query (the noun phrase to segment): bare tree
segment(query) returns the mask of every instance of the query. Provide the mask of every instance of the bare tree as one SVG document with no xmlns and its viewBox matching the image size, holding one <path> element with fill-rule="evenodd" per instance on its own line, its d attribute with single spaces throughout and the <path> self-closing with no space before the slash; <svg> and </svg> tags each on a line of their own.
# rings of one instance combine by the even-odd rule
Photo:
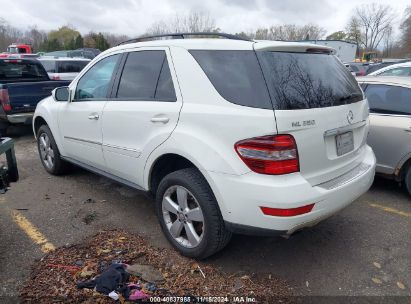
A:
<svg viewBox="0 0 411 304">
<path fill-rule="evenodd" d="M 299 40 L 317 40 L 323 38 L 326 32 L 325 29 L 314 24 L 309 24 L 301 26 L 298 26 L 294 24 L 287 24 L 283 25 L 274 25 L 268 28 L 261 28 L 257 29 L 254 33 L 249 33 L 248 36 L 255 39 L 268 40 L 290 40 L 294 41 Z"/>
<path fill-rule="evenodd" d="M 24 42 L 22 41 L 21 40 L 23 36 L 23 35 L 22 31 L 16 28 L 11 26 L 7 21 L 1 18 L 0 19 L 0 52 L 6 50 L 7 46 L 15 42 Z"/>
<path fill-rule="evenodd" d="M 360 32 L 356 38 L 359 40 L 359 44 L 366 50 L 375 50 L 380 44 L 384 37 L 392 26 L 395 17 L 392 6 L 373 3 L 371 4 L 363 5 L 356 8 L 354 16 L 350 20 L 349 27 L 353 27 Z"/>
<path fill-rule="evenodd" d="M 43 43 L 47 40 L 47 33 L 43 30 L 39 30 L 36 25 L 32 25 L 34 26 L 30 26 L 28 30 L 24 32 L 24 42 L 29 43 L 31 44 L 34 51 L 38 51 Z"/>
<path fill-rule="evenodd" d="M 385 57 L 389 57 L 391 56 L 394 43 L 393 34 L 393 27 L 391 26 L 386 29 L 384 34 L 383 37 L 383 56 Z"/>
<path fill-rule="evenodd" d="M 163 34 L 185 32 L 189 33 L 194 32 L 218 32 L 219 30 L 216 26 L 215 19 L 208 14 L 200 12 L 192 12 L 187 15 L 175 15 L 174 17 L 164 21 L 159 21 L 154 23 L 147 29 L 146 34 L 151 35 Z"/>
<path fill-rule="evenodd" d="M 115 46 L 122 42 L 130 39 L 130 37 L 126 35 L 109 33 L 102 33 L 104 37 L 111 47 Z"/>
<path fill-rule="evenodd" d="M 360 50 L 362 47 L 362 36 L 360 24 L 358 18 L 354 16 L 352 16 L 349 20 L 349 21 L 346 27 L 346 32 L 347 34 L 346 39 L 350 41 L 350 40 L 356 43 L 357 46 L 356 51 L 356 56 L 359 57 L 360 55 Z"/>
<path fill-rule="evenodd" d="M 400 50 L 401 54 L 407 56 L 411 56 L 411 5 L 410 7 L 409 5 L 405 11 L 405 17 L 400 27 L 401 29 L 401 37 L 399 43 Z"/>
</svg>

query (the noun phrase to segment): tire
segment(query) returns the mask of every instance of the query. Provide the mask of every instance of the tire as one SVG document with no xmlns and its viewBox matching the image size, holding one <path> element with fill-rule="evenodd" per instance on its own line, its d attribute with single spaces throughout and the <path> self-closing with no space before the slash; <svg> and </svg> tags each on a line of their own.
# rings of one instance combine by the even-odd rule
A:
<svg viewBox="0 0 411 304">
<path fill-rule="evenodd" d="M 7 132 L 9 125 L 7 122 L 1 121 L 0 122 L 0 137 L 5 137 L 7 136 Z"/>
<path fill-rule="evenodd" d="M 39 129 L 37 133 L 37 143 L 39 155 L 42 163 L 47 172 L 53 175 L 59 175 L 64 174 L 67 170 L 68 164 L 62 159 L 59 151 L 53 136 L 48 126 L 43 124 Z"/>
<path fill-rule="evenodd" d="M 411 194 L 411 166 L 408 166 L 407 171 L 405 174 L 405 180 L 404 180 L 406 188 L 410 196 Z"/>
<path fill-rule="evenodd" d="M 184 256 L 192 258 L 203 259 L 210 256 L 224 248 L 231 238 L 231 232 L 226 229 L 223 219 L 216 200 L 211 189 L 202 174 L 195 168 L 188 168 L 170 173 L 162 179 L 157 190 L 156 197 L 156 209 L 158 218 L 162 229 L 165 235 L 174 248 Z M 186 233 L 192 231 L 196 232 L 196 237 L 193 238 L 194 232 Z M 171 231 L 175 231 L 173 236 Z M 170 198 L 173 204 L 170 204 Z"/>
</svg>

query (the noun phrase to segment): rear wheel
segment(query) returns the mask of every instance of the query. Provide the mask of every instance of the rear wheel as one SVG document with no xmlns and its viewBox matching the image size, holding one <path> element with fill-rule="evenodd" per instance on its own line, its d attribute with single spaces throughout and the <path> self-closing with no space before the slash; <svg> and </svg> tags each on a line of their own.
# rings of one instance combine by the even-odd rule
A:
<svg viewBox="0 0 411 304">
<path fill-rule="evenodd" d="M 170 243 L 183 255 L 189 257 L 203 259 L 215 253 L 225 247 L 231 237 L 231 233 L 226 229 L 216 200 L 207 182 L 198 170 L 194 168 L 187 168 L 169 174 L 161 181 L 157 191 L 156 200 L 157 213 L 162 229 Z"/>
<path fill-rule="evenodd" d="M 38 149 L 41 161 L 43 165 L 47 172 L 54 175 L 60 175 L 66 172 L 67 167 L 67 163 L 61 159 L 61 156 L 53 136 L 48 126 L 43 124 L 39 129 L 37 135 L 37 141 Z"/>
<path fill-rule="evenodd" d="M 406 171 L 405 178 L 405 184 L 408 192 L 411 196 L 411 166 L 408 166 L 407 173 Z"/>
<path fill-rule="evenodd" d="M 0 122 L 0 137 L 5 137 L 7 136 L 7 132 L 9 125 L 7 122 L 1 121 Z"/>
</svg>

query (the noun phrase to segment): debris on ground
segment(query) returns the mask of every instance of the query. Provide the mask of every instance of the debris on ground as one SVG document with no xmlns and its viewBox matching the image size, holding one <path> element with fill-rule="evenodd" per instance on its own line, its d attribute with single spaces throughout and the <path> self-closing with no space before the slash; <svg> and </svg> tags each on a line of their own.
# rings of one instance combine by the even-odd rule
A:
<svg viewBox="0 0 411 304">
<path fill-rule="evenodd" d="M 154 267 L 150 265 L 133 264 L 126 267 L 127 272 L 131 274 L 141 278 L 141 279 L 146 281 L 155 283 L 159 283 L 164 281 L 164 278 L 161 272 Z"/>
<path fill-rule="evenodd" d="M 91 222 L 95 220 L 97 216 L 97 212 L 93 212 L 95 211 L 92 212 L 87 214 L 83 217 L 83 222 L 87 225 L 89 225 Z"/>
<path fill-rule="evenodd" d="M 93 199 L 91 198 L 89 198 L 84 201 L 82 202 L 85 204 L 93 204 L 97 202 Z"/>
<path fill-rule="evenodd" d="M 122 293 L 114 290 L 104 289 L 104 294 L 96 291 L 93 286 L 106 270 L 117 265 L 124 265 L 128 271 L 127 287 L 129 300 L 143 300 L 152 297 L 172 296 L 176 297 L 191 296 L 211 297 L 222 296 L 231 299 L 235 296 L 252 297 L 260 301 L 269 298 L 281 298 L 283 303 L 289 303 L 289 287 L 282 281 L 266 274 L 262 275 L 238 273 L 227 274 L 205 262 L 199 262 L 179 255 L 176 251 L 169 249 L 159 249 L 149 245 L 145 239 L 137 235 L 118 230 L 101 232 L 80 244 L 60 247 L 48 253 L 33 266 L 29 279 L 22 288 L 20 295 L 22 303 L 48 303 L 53 302 L 76 303 L 114 303 L 116 297 L 123 304 L 125 300 Z M 91 289 L 85 288 L 79 289 L 76 284 L 90 284 Z"/>
</svg>

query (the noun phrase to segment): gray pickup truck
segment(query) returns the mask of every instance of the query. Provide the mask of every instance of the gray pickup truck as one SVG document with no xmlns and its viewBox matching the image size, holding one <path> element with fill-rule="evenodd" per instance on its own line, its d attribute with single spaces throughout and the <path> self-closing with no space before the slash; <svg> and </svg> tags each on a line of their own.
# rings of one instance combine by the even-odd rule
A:
<svg viewBox="0 0 411 304">
<path fill-rule="evenodd" d="M 54 88 L 68 85 L 71 81 L 54 81 L 50 80 L 48 75 L 41 63 L 35 59 L 18 59 L 0 58 L 0 135 L 5 135 L 9 124 L 31 124 L 33 114 L 35 110 L 37 103 L 47 96 L 51 95 L 51 92 Z"/>
</svg>

